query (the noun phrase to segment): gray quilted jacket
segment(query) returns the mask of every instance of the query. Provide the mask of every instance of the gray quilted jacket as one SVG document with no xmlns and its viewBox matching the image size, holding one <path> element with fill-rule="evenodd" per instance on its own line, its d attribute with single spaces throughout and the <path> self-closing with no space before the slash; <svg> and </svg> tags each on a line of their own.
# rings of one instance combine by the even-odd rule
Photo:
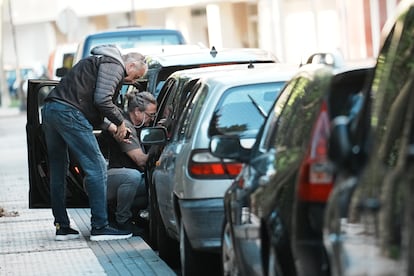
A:
<svg viewBox="0 0 414 276">
<path fill-rule="evenodd" d="M 95 47 L 91 50 L 92 56 L 81 60 L 62 78 L 60 82 L 51 92 L 46 99 L 46 101 L 54 100 L 67 103 L 75 107 L 82 112 L 88 120 L 95 128 L 102 127 L 103 119 L 105 117 L 118 126 L 122 123 L 123 117 L 119 109 L 114 103 L 119 93 L 123 80 L 126 75 L 125 65 L 122 59 L 120 51 L 114 45 L 103 45 Z"/>
</svg>

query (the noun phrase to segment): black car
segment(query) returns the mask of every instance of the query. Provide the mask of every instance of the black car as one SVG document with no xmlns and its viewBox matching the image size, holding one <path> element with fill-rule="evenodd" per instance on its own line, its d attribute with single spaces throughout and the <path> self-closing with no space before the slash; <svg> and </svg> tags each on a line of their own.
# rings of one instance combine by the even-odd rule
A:
<svg viewBox="0 0 414 276">
<path fill-rule="evenodd" d="M 324 243 L 328 250 L 332 275 L 414 275 L 414 207 L 413 203 L 414 183 L 414 78 L 414 1 L 402 1 L 395 17 L 386 24 L 383 31 L 383 42 L 377 61 L 374 75 L 367 88 L 363 91 L 364 99 L 361 110 L 353 116 L 343 116 L 335 118 L 331 138 L 329 155 L 337 169 L 337 177 L 327 205 L 324 232 Z"/>
<path fill-rule="evenodd" d="M 159 95 L 165 80 L 173 73 L 179 70 L 198 68 L 202 68 L 221 65 L 230 65 L 256 63 L 275 63 L 279 61 L 273 54 L 263 49 L 251 48 L 231 48 L 217 49 L 213 46 L 211 49 L 205 48 L 206 49 L 190 50 L 184 53 L 183 52 L 173 53 L 170 52 L 146 55 L 146 61 L 148 65 L 148 72 L 139 82 L 143 88 L 152 93 L 157 97 L 159 103 L 162 101 L 163 95 Z"/>
<path fill-rule="evenodd" d="M 250 49 L 239 48 L 235 49 L 228 49 L 221 51 L 214 49 L 202 49 L 185 53 L 172 54 L 172 53 L 159 54 L 148 57 L 148 65 L 149 69 L 146 76 L 135 83 L 124 84 L 119 97 L 117 103 L 120 108 L 125 108 L 125 97 L 122 96 L 132 89 L 145 90 L 152 92 L 163 83 L 171 73 L 181 69 L 191 68 L 206 67 L 229 64 L 248 64 L 252 61 L 256 61 L 259 63 L 274 63 L 278 61 L 273 55 L 266 51 L 258 49 Z M 59 81 L 31 80 L 28 83 L 27 116 L 26 135 L 27 133 L 29 176 L 30 185 L 29 194 L 29 208 L 41 208 L 50 207 L 50 199 L 48 169 L 47 160 L 46 147 L 41 126 L 42 120 L 39 110 L 43 104 L 43 100 L 49 92 Z M 88 207 L 88 199 L 83 187 L 83 175 L 82 170 L 78 165 L 76 160 L 71 159 L 67 179 L 68 186 L 67 201 L 67 207 Z M 105 135 L 101 135 L 101 130 L 96 130 L 95 132 L 102 151 L 107 157 L 107 143 Z M 165 95 L 159 96 L 159 103 L 163 101 Z"/>
<path fill-rule="evenodd" d="M 226 192 L 224 197 L 225 217 L 222 233 L 222 266 L 225 275 L 329 275 L 327 256 L 323 246 L 322 233 L 323 217 L 326 201 L 333 185 L 334 177 L 331 164 L 327 157 L 327 149 L 331 118 L 347 113 L 352 104 L 353 97 L 357 97 L 364 86 L 365 80 L 370 71 L 369 66 L 351 69 L 340 69 L 325 65 L 304 65 L 295 76 L 289 81 L 280 94 L 264 124 L 252 149 L 241 147 L 238 137 L 213 137 L 210 149 L 217 157 L 234 159 L 245 163 L 241 172 Z"/>
</svg>

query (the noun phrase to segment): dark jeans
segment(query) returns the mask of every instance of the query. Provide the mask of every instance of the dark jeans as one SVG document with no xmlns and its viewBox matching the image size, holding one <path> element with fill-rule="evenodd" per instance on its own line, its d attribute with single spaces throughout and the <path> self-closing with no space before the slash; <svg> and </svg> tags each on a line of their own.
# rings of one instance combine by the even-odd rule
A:
<svg viewBox="0 0 414 276">
<path fill-rule="evenodd" d="M 55 223 L 59 223 L 63 227 L 68 227 L 70 222 L 66 211 L 65 198 L 66 177 L 69 164 L 69 151 L 79 163 L 85 174 L 85 184 L 89 199 L 89 203 L 91 210 L 91 226 L 99 228 L 108 225 L 106 193 L 107 175 L 107 169 L 105 160 L 101 152 L 97 141 L 93 132 L 93 128 L 83 114 L 75 108 L 68 105 L 57 102 L 47 102 L 42 109 L 42 119 L 44 132 L 46 140 L 49 161 L 50 173 L 51 202 Z"/>
<path fill-rule="evenodd" d="M 112 168 L 108 170 L 108 202 L 116 204 L 115 213 L 116 222 L 121 223 L 126 223 L 132 216 L 131 208 L 134 206 L 138 206 L 142 205 L 141 201 L 146 198 L 146 190 L 145 183 L 141 172 L 135 169 L 127 168 Z"/>
</svg>

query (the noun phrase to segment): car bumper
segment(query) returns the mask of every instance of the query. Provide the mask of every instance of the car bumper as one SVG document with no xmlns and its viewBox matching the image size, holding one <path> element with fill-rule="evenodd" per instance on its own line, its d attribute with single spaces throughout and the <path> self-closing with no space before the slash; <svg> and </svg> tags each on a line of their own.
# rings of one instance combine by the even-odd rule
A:
<svg viewBox="0 0 414 276">
<path fill-rule="evenodd" d="M 198 250 L 215 251 L 219 250 L 221 243 L 221 234 L 224 215 L 223 198 L 216 198 L 214 199 L 184 200 L 180 200 L 179 202 L 182 220 L 188 237 L 193 248 Z"/>
</svg>

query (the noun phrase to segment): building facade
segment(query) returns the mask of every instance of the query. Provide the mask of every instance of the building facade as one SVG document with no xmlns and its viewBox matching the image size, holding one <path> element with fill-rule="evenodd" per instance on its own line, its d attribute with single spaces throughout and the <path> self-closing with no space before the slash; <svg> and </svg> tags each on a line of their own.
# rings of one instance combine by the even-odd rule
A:
<svg viewBox="0 0 414 276">
<path fill-rule="evenodd" d="M 78 42 L 86 34 L 104 29 L 129 25 L 152 26 L 180 29 L 190 43 L 201 43 L 210 47 L 258 47 L 271 51 L 282 61 L 300 64 L 311 52 L 336 49 L 342 52 L 346 60 L 360 60 L 376 56 L 380 42 L 380 31 L 386 19 L 394 13 L 398 0 L 158 0 L 154 1 L 132 0 L 19 0 L 0 0 L 3 7 L 2 45 L 1 49 L 3 67 L 28 67 L 40 63 L 46 65 L 50 54 L 58 44 Z"/>
</svg>

